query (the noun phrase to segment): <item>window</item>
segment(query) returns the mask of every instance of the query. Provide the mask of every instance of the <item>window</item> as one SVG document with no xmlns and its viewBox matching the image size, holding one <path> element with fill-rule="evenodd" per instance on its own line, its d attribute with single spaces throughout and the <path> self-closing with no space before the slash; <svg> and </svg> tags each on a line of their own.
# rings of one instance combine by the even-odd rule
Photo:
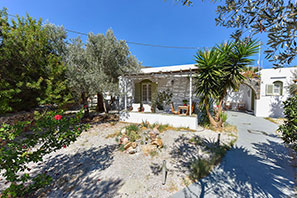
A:
<svg viewBox="0 0 297 198">
<path fill-rule="evenodd" d="M 273 84 L 274 90 L 273 88 L 274 95 L 282 95 L 283 89 L 283 83 L 280 81 L 275 81 Z"/>
<path fill-rule="evenodd" d="M 280 81 L 276 81 L 274 82 L 272 83 L 274 84 L 267 84 L 266 87 L 266 95 L 270 96 L 275 95 L 275 96 L 279 96 L 283 94 L 283 83 Z"/>
<path fill-rule="evenodd" d="M 142 101 L 145 102 L 151 102 L 151 84 L 143 84 L 142 87 Z"/>
</svg>

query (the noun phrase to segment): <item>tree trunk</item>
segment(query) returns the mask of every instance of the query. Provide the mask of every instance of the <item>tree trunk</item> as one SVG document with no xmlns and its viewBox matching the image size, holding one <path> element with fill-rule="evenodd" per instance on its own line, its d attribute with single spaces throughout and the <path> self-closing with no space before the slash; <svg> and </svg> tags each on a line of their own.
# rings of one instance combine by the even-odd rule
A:
<svg viewBox="0 0 297 198">
<path fill-rule="evenodd" d="M 97 95 L 97 104 L 96 111 L 99 112 L 104 112 L 105 111 L 104 104 L 104 98 L 102 93 L 98 92 Z"/>
<path fill-rule="evenodd" d="M 81 96 L 82 100 L 82 102 L 84 109 L 84 117 L 87 118 L 89 117 L 89 113 L 88 100 L 88 99 L 87 95 L 84 91 Z"/>
<path fill-rule="evenodd" d="M 216 129 L 218 126 L 218 125 L 214 118 L 212 116 L 209 110 L 209 106 L 208 99 L 205 98 L 205 107 L 207 115 L 209 119 L 211 125 L 213 125 Z"/>
<path fill-rule="evenodd" d="M 222 104 L 227 92 L 226 88 L 225 90 L 224 90 L 222 95 L 219 99 L 218 109 L 215 116 L 215 120 L 219 122 L 221 122 L 220 116 L 222 112 Z"/>
</svg>

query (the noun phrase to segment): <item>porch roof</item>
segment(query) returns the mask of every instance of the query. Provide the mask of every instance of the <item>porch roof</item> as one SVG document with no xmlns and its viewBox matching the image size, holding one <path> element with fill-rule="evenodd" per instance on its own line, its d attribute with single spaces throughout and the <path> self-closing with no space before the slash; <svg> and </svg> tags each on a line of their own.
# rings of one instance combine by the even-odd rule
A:
<svg viewBox="0 0 297 198">
<path fill-rule="evenodd" d="M 136 76 L 141 75 L 158 74 L 167 74 L 188 72 L 192 71 L 197 70 L 197 66 L 194 65 L 196 64 L 189 64 L 185 65 L 169 66 L 160 67 L 144 68 L 143 67 L 139 73 L 131 73 L 125 76 Z"/>
</svg>

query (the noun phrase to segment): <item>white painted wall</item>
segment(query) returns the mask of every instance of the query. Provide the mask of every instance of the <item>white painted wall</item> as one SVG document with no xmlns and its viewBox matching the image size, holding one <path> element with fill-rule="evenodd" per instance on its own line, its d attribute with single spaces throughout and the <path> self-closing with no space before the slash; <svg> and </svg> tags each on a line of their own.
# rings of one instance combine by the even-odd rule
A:
<svg viewBox="0 0 297 198">
<path fill-rule="evenodd" d="M 292 68 L 270 69 L 264 69 L 260 71 L 261 78 L 260 91 L 260 99 L 255 101 L 255 115 L 258 117 L 282 117 L 284 116 L 283 111 L 283 101 L 287 100 L 289 96 L 288 85 L 292 83 L 293 77 L 293 71 L 297 72 L 297 67 Z M 283 95 L 281 96 L 267 96 L 266 93 L 266 85 L 269 84 L 274 84 L 272 83 L 276 81 L 282 81 L 283 83 Z"/>
<path fill-rule="evenodd" d="M 252 89 L 246 85 L 245 84 L 241 84 L 238 90 L 239 91 L 228 91 L 227 96 L 225 100 L 231 103 L 232 105 L 232 109 L 235 110 L 236 110 L 236 104 L 241 103 L 245 103 L 245 106 L 247 110 L 252 110 L 251 100 L 252 96 Z"/>
<path fill-rule="evenodd" d="M 163 124 L 167 124 L 174 127 L 182 127 L 189 128 L 195 130 L 197 129 L 198 125 L 198 121 L 196 116 L 182 116 L 165 114 L 147 113 L 142 113 L 136 112 L 138 113 L 132 112 L 124 112 L 124 111 L 120 113 L 120 121 L 132 123 L 142 123 L 143 121 L 147 121 L 152 124 L 155 123 Z"/>
</svg>

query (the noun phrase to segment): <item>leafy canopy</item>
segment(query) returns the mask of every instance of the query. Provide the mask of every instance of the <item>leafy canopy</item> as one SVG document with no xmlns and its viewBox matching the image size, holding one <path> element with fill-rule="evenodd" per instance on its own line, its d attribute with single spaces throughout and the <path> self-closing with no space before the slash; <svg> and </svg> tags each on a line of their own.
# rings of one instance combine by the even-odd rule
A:
<svg viewBox="0 0 297 198">
<path fill-rule="evenodd" d="M 267 44 L 269 48 L 265 51 L 267 59 L 274 62 L 275 67 L 280 67 L 290 63 L 297 57 L 297 40 L 296 36 L 297 24 L 297 4 L 295 0 L 268 0 L 264 1 L 254 0 L 225 0 L 217 6 L 217 13 L 216 24 L 229 28 L 234 28 L 236 30 L 232 37 L 237 39 L 247 31 L 250 31 L 251 36 L 261 33 L 265 33 L 268 37 Z M 177 0 L 184 5 L 191 6 L 193 5 L 193 1 L 189 0 Z M 212 2 L 218 2 L 216 1 L 211 1 Z"/>
</svg>

